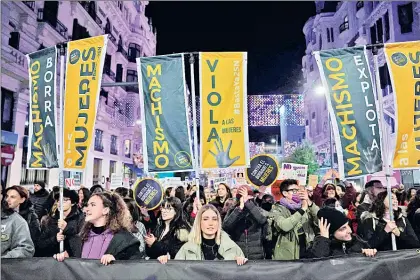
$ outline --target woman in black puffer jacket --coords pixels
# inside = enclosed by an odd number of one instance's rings
[[[263,213],[264,211],[258,206],[253,197],[253,191],[244,187],[239,187],[237,195],[240,195],[240,200],[237,207],[229,211],[224,220],[223,225],[223,229],[231,236],[232,240],[236,242],[243,252],[246,258],[250,260],[257,260],[266,259],[266,256],[264,248],[264,232],[266,231],[267,223],[267,218]]]

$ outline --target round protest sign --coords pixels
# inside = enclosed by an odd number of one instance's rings
[[[137,182],[136,183],[134,189],[134,198],[136,202],[139,207],[145,207],[149,210],[153,210],[157,208],[161,203],[163,199],[164,192],[162,187],[158,181],[154,179],[146,178],[148,179],[143,179]]]
[[[267,155],[263,154],[261,155],[257,155],[252,158],[250,164],[250,168],[247,169],[246,174],[247,179],[250,183],[256,187],[265,186],[269,186],[274,183],[277,178],[279,170],[278,165],[274,157]]]

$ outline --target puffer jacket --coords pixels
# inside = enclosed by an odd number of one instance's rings
[[[229,211],[223,222],[223,230],[230,235],[233,241],[236,242],[243,252],[246,258],[250,260],[258,260],[265,259],[264,243],[263,232],[266,232],[267,221],[267,217],[263,215],[263,211],[252,201],[248,200],[245,204],[242,210],[238,207]]]
[[[1,213],[1,258],[28,258],[33,256],[35,251],[34,245],[31,239],[30,234],[29,228],[27,223],[19,214],[12,211],[4,212],[2,208]]]
[[[375,213],[368,212],[364,212],[361,217],[361,223],[359,226],[359,231],[362,238],[368,242],[371,248],[375,248],[379,251],[385,251],[392,250],[392,244],[391,233],[385,232],[386,222],[381,218],[376,217]],[[397,226],[400,232],[400,236],[396,236],[396,244],[398,249],[407,249],[420,248],[420,244],[418,239],[408,219],[403,216],[400,210],[397,213],[395,220]]]
[[[317,214],[320,208],[314,203],[307,209],[303,215],[301,215],[298,210],[292,215],[289,209],[277,203],[273,207],[268,216],[268,227],[267,240],[271,241],[276,243],[272,260],[296,260],[300,258],[300,245],[306,246],[306,250],[310,248],[315,237],[315,232],[318,228],[318,221]],[[298,228],[302,227],[306,237],[306,244],[299,244]]]
[[[59,213],[58,209],[53,217],[48,217],[46,224],[42,226],[41,231],[41,235],[39,240],[37,244],[36,253],[36,257],[52,257],[54,254],[59,253],[59,243],[56,237],[59,231],[58,227]],[[65,219],[67,225],[63,233],[65,236],[64,243],[64,247],[68,252],[71,256],[71,248],[76,247],[72,242],[76,242],[76,238],[79,233],[84,221],[84,215],[78,210],[78,206],[74,205],[69,215]]]
[[[369,244],[358,236],[353,234],[351,241],[346,242],[335,239],[331,239],[320,236],[316,236],[312,247],[310,250],[310,256],[313,258],[320,258],[334,256],[340,256],[349,254],[354,253],[362,253],[362,249],[368,249],[370,248]]]
[[[229,238],[228,234],[222,231],[221,234],[221,244],[220,242],[218,253],[222,256],[224,260],[235,260],[235,257],[244,257],[243,253],[239,246]],[[200,244],[197,244],[191,241],[189,241],[183,245],[175,257],[176,260],[204,260],[204,257],[201,248]]]
[[[44,189],[42,189],[30,196],[30,201],[31,201],[34,208],[36,214],[39,220],[45,215],[47,215],[51,209],[50,205],[51,205],[50,199],[50,195],[48,191]]]

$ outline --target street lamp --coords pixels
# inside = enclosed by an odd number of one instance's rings
[[[277,142],[276,139],[272,138],[271,141],[272,145],[273,144]]]
[[[326,91],[325,89],[322,85],[318,85],[315,89],[315,92],[316,94],[322,96],[320,95],[325,95]]]
[[[141,124],[141,120],[139,118],[136,122],[137,125],[140,125]]]

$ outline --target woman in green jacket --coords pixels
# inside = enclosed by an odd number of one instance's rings
[[[276,242],[273,257],[274,260],[295,260],[303,258],[307,255],[308,248],[310,248],[315,236],[314,228],[316,231],[318,227],[318,220],[316,215],[319,209],[309,198],[306,190],[299,189],[297,180],[286,179],[280,184],[280,190],[283,196],[278,204],[274,205],[269,214],[268,220],[269,230],[267,239]]]
[[[214,205],[208,204],[203,206],[202,206],[197,215],[191,232],[189,237],[189,241],[180,249],[175,258],[175,259],[180,260],[235,260],[238,265],[246,264],[247,260],[239,246],[229,238],[228,234],[222,231],[222,222],[220,214]]]

